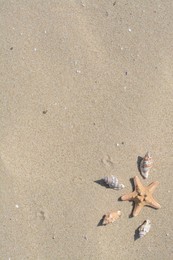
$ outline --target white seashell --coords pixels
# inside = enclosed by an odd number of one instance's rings
[[[148,178],[149,172],[153,165],[153,160],[150,153],[148,151],[142,160],[140,164],[140,170],[141,174],[144,178]]]
[[[141,238],[145,236],[150,230],[151,226],[151,221],[149,220],[145,220],[143,224],[139,227],[139,238]]]
[[[109,185],[109,187],[117,190],[123,189],[125,186],[122,184],[120,184],[117,178],[118,177],[112,176],[107,176],[102,179],[106,182],[105,183]]]
[[[115,222],[119,217],[120,219],[120,217],[122,214],[120,210],[116,211],[112,211],[107,213],[103,216],[103,220],[102,224],[105,225]]]

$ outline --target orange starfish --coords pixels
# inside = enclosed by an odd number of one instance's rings
[[[132,192],[121,197],[121,200],[126,201],[134,201],[135,205],[133,211],[132,216],[137,216],[140,212],[144,206],[149,206],[157,209],[162,207],[160,205],[160,204],[156,202],[152,195],[155,189],[159,184],[159,182],[157,181],[153,182],[149,185],[145,187],[146,186],[143,186],[138,177],[139,176],[135,176],[134,179],[135,190]]]

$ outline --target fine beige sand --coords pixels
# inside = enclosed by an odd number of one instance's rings
[[[158,1],[152,0],[115,0],[38,0],[34,1],[20,0],[0,0],[0,152],[0,260],[86,260],[132,260],[142,259],[157,260],[173,260],[173,207],[172,203],[173,185],[173,36],[173,0]],[[132,203],[119,201],[120,196],[133,190],[130,178],[138,175],[145,186],[155,180],[161,182],[153,194],[162,207],[158,211],[146,206],[137,217],[129,218],[132,208]],[[154,165],[148,180],[143,180],[137,168],[137,158],[144,155],[148,150],[152,152]],[[103,177],[111,174],[117,176],[126,187],[120,191],[109,189],[95,182]],[[122,210],[122,218],[107,226],[97,226],[103,214],[112,209]],[[152,223],[151,231],[142,239],[134,239],[135,230],[146,219],[150,219]]]

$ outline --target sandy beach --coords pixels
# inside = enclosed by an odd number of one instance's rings
[[[172,203],[173,189],[173,59],[173,4],[171,0],[160,1],[148,0],[143,1],[111,0],[38,0],[34,1],[18,0],[0,0],[0,108],[1,112],[0,123],[0,260],[140,260],[173,260],[173,207]],[[137,217],[129,217],[132,211],[132,203],[118,200],[121,196],[134,190],[130,179],[137,175],[145,186],[156,180],[160,183],[152,196],[161,204],[161,209],[156,210],[146,206]],[[147,151],[151,151],[154,163],[148,179],[144,180],[138,171],[137,160],[139,156],[143,157]],[[101,185],[95,181],[114,174],[125,185],[124,189],[117,191]],[[104,214],[113,209],[122,211],[122,217],[112,224],[105,226],[97,226]],[[145,219],[150,219],[152,224],[150,232],[142,239],[134,239],[135,231]]]

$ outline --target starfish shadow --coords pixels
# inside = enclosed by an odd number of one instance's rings
[[[101,226],[105,226],[103,224],[104,216],[106,215],[103,215],[103,216],[100,220],[97,225],[97,227]]]
[[[129,213],[129,218],[132,218],[133,216],[133,211],[135,206],[135,202],[134,201],[130,201],[132,204],[132,210],[130,214]],[[135,178],[130,178],[129,180],[132,186],[132,190],[134,191],[135,190],[134,179]]]
[[[96,183],[106,188],[110,188],[108,184],[107,185],[103,179],[98,180],[94,181]]]
[[[135,205],[134,201],[133,203],[132,201],[132,210],[130,214],[129,213],[129,218],[133,218],[134,216],[133,217],[133,212]]]
[[[133,212],[135,205],[136,204],[132,201],[128,201],[132,203],[132,210],[130,214],[129,213],[129,218],[132,218],[133,216]],[[132,186],[132,190],[136,189],[135,188],[134,182],[134,178],[130,178],[129,180]],[[121,196],[120,198],[119,196],[118,201],[122,201]]]
[[[130,178],[129,180],[131,184],[133,191],[135,189],[134,180],[134,178]]]

